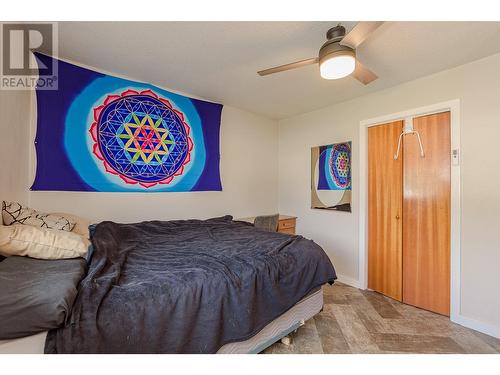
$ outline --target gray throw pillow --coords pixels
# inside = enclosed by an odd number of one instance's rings
[[[0,340],[5,340],[28,336],[44,331],[60,327],[68,317],[76,297],[79,283],[87,269],[85,260],[81,258],[57,260],[40,260],[27,257],[11,256],[0,263]]]
[[[257,216],[254,221],[254,226],[257,228],[268,231],[275,232],[276,232],[278,228],[279,214],[274,214],[276,215],[271,215]]]

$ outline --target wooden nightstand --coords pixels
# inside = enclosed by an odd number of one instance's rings
[[[279,216],[278,227],[278,232],[295,235],[296,229],[296,220],[297,218],[293,216],[281,215]]]

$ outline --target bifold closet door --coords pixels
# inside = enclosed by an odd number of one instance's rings
[[[403,302],[445,315],[449,315],[450,295],[450,218],[451,170],[450,161],[451,155],[450,112],[436,114],[413,118],[413,127],[421,136],[425,157],[421,157],[417,139],[413,136],[404,136],[403,198]]]
[[[393,156],[403,125],[403,121],[399,121],[368,128],[368,278],[368,288],[398,300],[402,301],[402,165],[402,154],[398,160],[394,160]]]

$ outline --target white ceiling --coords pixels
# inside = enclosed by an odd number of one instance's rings
[[[279,119],[306,112],[392,86],[500,52],[500,22],[388,22],[375,31],[358,50],[358,58],[380,76],[378,80],[366,87],[350,77],[334,81],[320,79],[317,65],[264,77],[256,75],[257,70],[316,56],[328,29],[336,25],[337,21],[325,22],[69,22],[59,22],[59,56],[100,69],[199,97],[248,110],[272,118]],[[349,31],[356,22],[341,22]]]

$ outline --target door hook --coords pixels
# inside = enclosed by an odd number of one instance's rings
[[[394,160],[397,160],[399,157],[402,137],[405,135],[415,134],[417,137],[419,144],[421,158],[425,157],[424,151],[420,135],[419,135],[418,131],[417,131],[413,129],[413,125],[411,120],[407,121],[409,120],[405,121],[405,125],[400,135],[399,136],[397,148],[396,152],[394,155]]]

